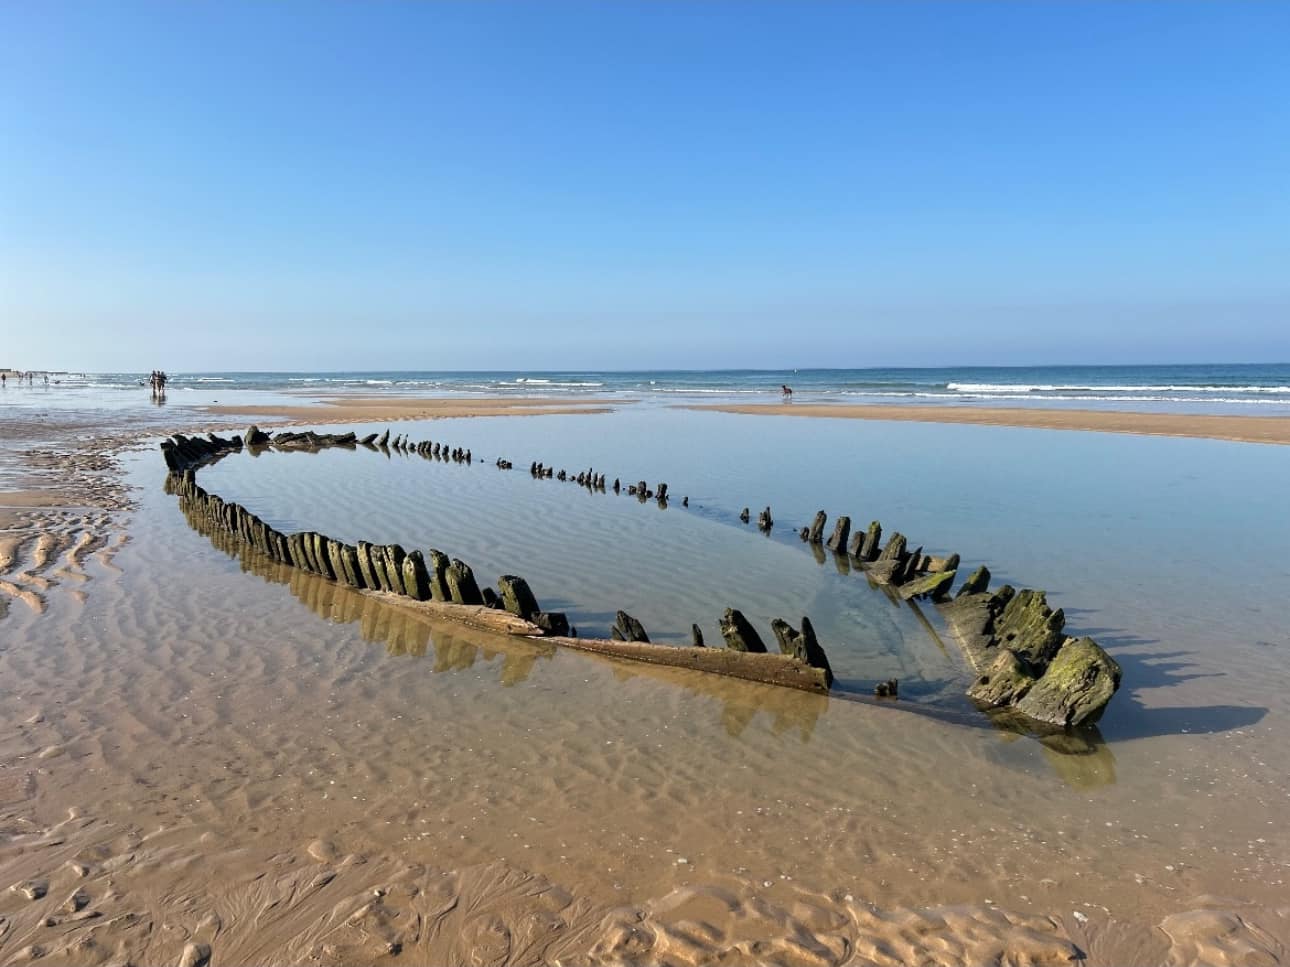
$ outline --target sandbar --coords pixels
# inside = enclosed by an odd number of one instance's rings
[[[225,404],[203,407],[205,412],[226,416],[237,415],[295,420],[325,420],[334,423],[411,420],[509,415],[552,415],[607,412],[624,401],[603,399],[559,400],[548,398],[377,398],[335,396],[297,405],[254,405],[244,406]]]
[[[1270,444],[1290,444],[1290,419],[1286,417],[1022,408],[865,405],[806,403],[774,403],[770,404],[694,404],[683,407],[688,409],[754,415],[901,421],[1019,427],[1213,439]]]

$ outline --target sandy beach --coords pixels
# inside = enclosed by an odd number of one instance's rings
[[[841,428],[826,419],[776,430],[746,414],[527,399],[430,401],[399,399],[164,414],[177,430],[229,432],[243,421],[408,422],[412,434],[471,445],[488,459],[469,467],[363,452],[232,457],[203,472],[204,482],[276,519],[307,513],[308,526],[450,547],[488,572],[517,568],[597,635],[614,607],[625,607],[668,641],[747,586],[767,608],[810,610],[830,644],[840,677],[898,675],[910,692],[908,708],[891,709],[671,669],[622,663],[456,625],[263,559],[186,520],[162,489],[155,431],[108,416],[13,424],[39,444],[11,449],[1,558],[0,683],[9,695],[0,750],[0,910],[0,955],[12,962],[400,963],[477,962],[886,964],[975,962],[1275,964],[1287,941],[1282,838],[1266,822],[1281,810],[1285,716],[1268,645],[1225,645],[1220,669],[1199,643],[1215,639],[1202,595],[1182,619],[1150,623],[1168,592],[1146,588],[1112,602],[1124,544],[1076,549],[1073,535],[1055,533],[1043,498],[1009,537],[989,513],[955,536],[956,550],[991,549],[991,562],[1070,591],[1068,603],[1102,611],[1075,621],[1125,629],[1116,650],[1133,682],[1093,751],[1071,756],[1023,738],[911,712],[953,684],[960,661],[922,617],[804,551],[791,532],[819,503],[845,510],[845,490],[783,480],[741,439],[788,458],[839,450]],[[834,458],[839,479],[867,479],[866,510],[903,520],[932,549],[949,513],[915,491],[897,512],[928,451],[956,440],[954,426],[889,427],[866,422],[859,452],[894,461],[892,491]],[[666,477],[692,508],[597,496],[491,466],[495,456]],[[1206,473],[1195,441],[1118,438],[1097,446],[1157,463],[1164,447],[1188,477]],[[773,503],[783,541],[747,532],[735,512],[750,501]],[[1122,540],[1164,556],[1154,530],[1128,528]],[[1256,622],[1241,637],[1273,643],[1275,632]],[[859,652],[842,649],[845,626],[861,629]],[[533,415],[533,420],[473,420],[460,415]],[[1083,561],[1078,585],[1057,558]],[[1279,448],[1245,448],[1258,465]]]
[[[824,404],[795,402],[756,404],[692,404],[689,409],[763,416],[784,416],[844,419],[902,421],[1018,427],[1228,440],[1253,443],[1290,444],[1290,418],[1279,416],[1257,416],[1024,408]]]

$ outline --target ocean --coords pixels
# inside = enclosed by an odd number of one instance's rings
[[[1290,363],[1122,366],[1061,366],[759,370],[515,371],[174,372],[170,378],[170,393],[207,402],[231,391],[299,395],[346,393],[406,395],[468,395],[632,398],[668,402],[691,399],[708,401],[778,399],[781,385],[792,386],[795,400],[862,404],[1032,406],[1177,412],[1290,413]],[[52,374],[50,390],[139,391],[147,379],[146,373]]]

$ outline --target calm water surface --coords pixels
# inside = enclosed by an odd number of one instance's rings
[[[286,529],[315,528],[336,537],[439,547],[473,565],[485,581],[507,571],[527,574],[543,601],[568,610],[586,634],[604,634],[617,606],[635,614],[662,639],[682,640],[695,620],[714,639],[718,614],[729,604],[759,618],[812,616],[848,687],[893,674],[919,683],[917,692],[958,690],[962,664],[952,646],[943,652],[910,606],[895,605],[830,555],[819,564],[793,535],[818,509],[851,515],[855,527],[876,518],[934,553],[960,552],[965,569],[986,562],[999,582],[1049,589],[1052,602],[1067,609],[1069,630],[1101,639],[1126,667],[1126,685],[1101,725],[1111,741],[1189,728],[1210,729],[1257,717],[1285,683],[1283,661],[1289,642],[1278,603],[1290,581],[1290,516],[1283,513],[1280,483],[1290,479],[1290,450],[1222,442],[974,427],[797,420],[628,408],[609,419],[593,415],[400,424],[413,437],[472,447],[477,460],[471,468],[405,456],[342,451],[234,457],[203,473],[206,486]],[[573,471],[589,467],[628,480],[668,481],[675,498],[667,509],[528,476],[532,459]],[[738,510],[771,505],[777,524],[770,540],[737,522]],[[498,472],[491,464],[500,455],[515,461],[516,471]],[[1239,688],[1218,688],[1210,675],[1239,679]],[[1227,700],[1187,702],[1189,692]]]

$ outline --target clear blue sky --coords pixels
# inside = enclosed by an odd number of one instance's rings
[[[1287,3],[329,3],[41,3],[0,3],[0,365],[82,369],[608,368],[1078,362],[1290,360],[1290,11]]]

